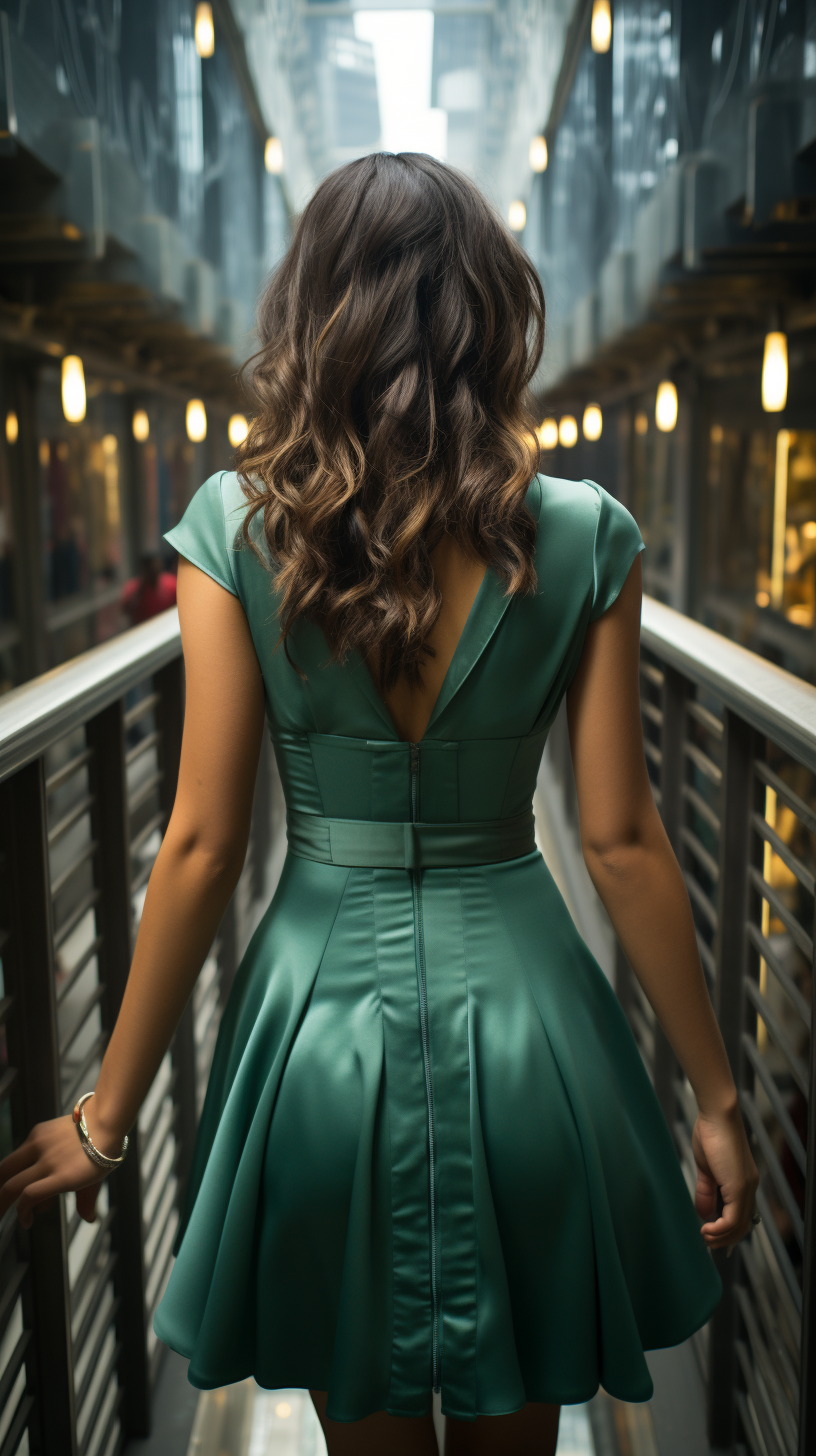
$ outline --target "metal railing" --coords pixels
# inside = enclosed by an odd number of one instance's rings
[[[757,1199],[763,1221],[730,1259],[716,1255],[724,1296],[710,1323],[693,1338],[706,1390],[711,1446],[752,1456],[807,1456],[816,1450],[816,1303],[814,1164],[816,1065],[811,1038],[814,990],[814,896],[816,869],[816,688],[650,598],[644,598],[641,636],[641,707],[646,754],[654,795],[688,887],[704,971],[730,1060],[761,1181]],[[697,1180],[690,1144],[696,1101],[645,995],[618,946],[614,982],[675,1140],[690,1190]],[[577,809],[564,724],[558,723],[547,771],[554,771],[564,790],[566,821],[577,827]]]
[[[174,799],[183,719],[183,669],[177,614],[173,609],[6,696],[0,709],[0,1157],[22,1140],[35,1122],[68,1112],[80,1091],[94,1083],[123,992],[148,879]],[[167,1054],[140,1111],[131,1153],[122,1168],[101,1185],[94,1225],[80,1220],[70,1195],[39,1211],[29,1231],[20,1229],[13,1208],[0,1223],[0,1456],[22,1450],[52,1456],[114,1456],[129,1437],[149,1434],[151,1397],[163,1349],[152,1331],[152,1316],[169,1277],[173,1241],[220,1017],[240,955],[271,894],[284,842],[282,798],[268,741],[260,765],[245,869]]]
[[[648,598],[643,609],[641,670],[644,733],[655,796],[688,884],[702,959],[761,1174],[761,1224],[730,1261],[716,1255],[725,1291],[719,1308],[695,1340],[707,1394],[711,1444],[749,1456],[805,1456],[816,1448],[816,1311],[814,1259],[814,1078],[812,1027],[816,868],[816,689]],[[33,1122],[65,1112],[82,1086],[92,1085],[123,992],[144,892],[175,792],[183,710],[183,681],[177,618],[171,611],[18,690],[0,704],[0,1157],[25,1136]],[[172,1044],[139,1115],[133,1155],[101,1188],[97,1224],[79,1221],[70,1196],[39,1212],[29,1232],[19,1229],[13,1210],[0,1225],[0,1456],[26,1448],[46,1456],[114,1456],[128,1436],[146,1434],[161,1349],[152,1332],[152,1316],[169,1272],[172,1242],[218,1022],[238,959],[272,889],[284,846],[282,799],[268,743],[259,770],[250,846],[244,873]],[[691,1187],[694,1099],[639,984],[618,951],[615,984],[657,1091]],[[561,763],[573,820],[568,758],[562,742]]]

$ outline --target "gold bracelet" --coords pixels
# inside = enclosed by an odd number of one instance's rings
[[[94,1144],[87,1129],[83,1104],[94,1095],[94,1090],[82,1095],[74,1106],[72,1115],[84,1150],[94,1163],[106,1171],[110,1171],[121,1165],[127,1152],[129,1141],[127,1134],[123,1139],[121,1155],[112,1159],[100,1151]]]

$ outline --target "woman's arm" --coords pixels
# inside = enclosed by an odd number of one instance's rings
[[[692,1141],[698,1168],[696,1204],[699,1215],[709,1220],[701,1230],[708,1245],[714,1248],[733,1243],[748,1231],[751,1207],[758,1180],[737,1101],[737,1093],[700,962],[690,904],[683,878],[655,805],[643,752],[639,692],[639,640],[642,572],[638,556],[615,603],[588,630],[579,668],[567,694],[568,721],[578,800],[582,847],[589,874],[609,915],[624,952],[694,1090],[700,1112]],[[715,1219],[717,1185],[725,1202],[722,1217]]]
[[[262,679],[246,617],[238,599],[189,562],[179,560],[178,605],[185,664],[186,704],[178,784],[173,810],[150,877],[132,963],[121,1007],[103,1060],[94,1095],[84,1106],[88,1131],[99,1149],[116,1157],[167,1050],[241,872],[246,852],[264,716]],[[22,1145],[0,1164],[0,1217],[15,1200],[21,1222],[29,1227],[34,1207],[59,1192],[76,1190],[79,1213],[91,1220],[101,1172],[83,1150],[70,1115],[37,1125]]]

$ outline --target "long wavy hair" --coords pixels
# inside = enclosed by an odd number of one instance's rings
[[[289,251],[273,275],[258,307],[259,351],[246,367],[256,412],[237,458],[238,475],[249,503],[242,532],[250,547],[249,523],[259,511],[273,567],[282,642],[289,658],[287,639],[299,616],[320,625],[335,661],[357,649],[368,662],[383,693],[402,675],[415,685],[432,650],[428,638],[442,604],[430,554],[445,532],[499,575],[509,593],[533,592],[535,526],[524,496],[541,462],[526,394],[544,343],[544,296],[532,262],[476,187],[465,176],[427,155],[377,153],[342,166],[322,181],[300,218]]]

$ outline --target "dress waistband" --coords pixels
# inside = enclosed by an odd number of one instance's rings
[[[430,823],[392,822],[329,818],[306,812],[288,809],[286,814],[289,851],[295,856],[340,866],[415,869],[435,867],[454,867],[510,860],[532,852],[535,848],[534,815],[531,809],[510,818],[475,822]]]

